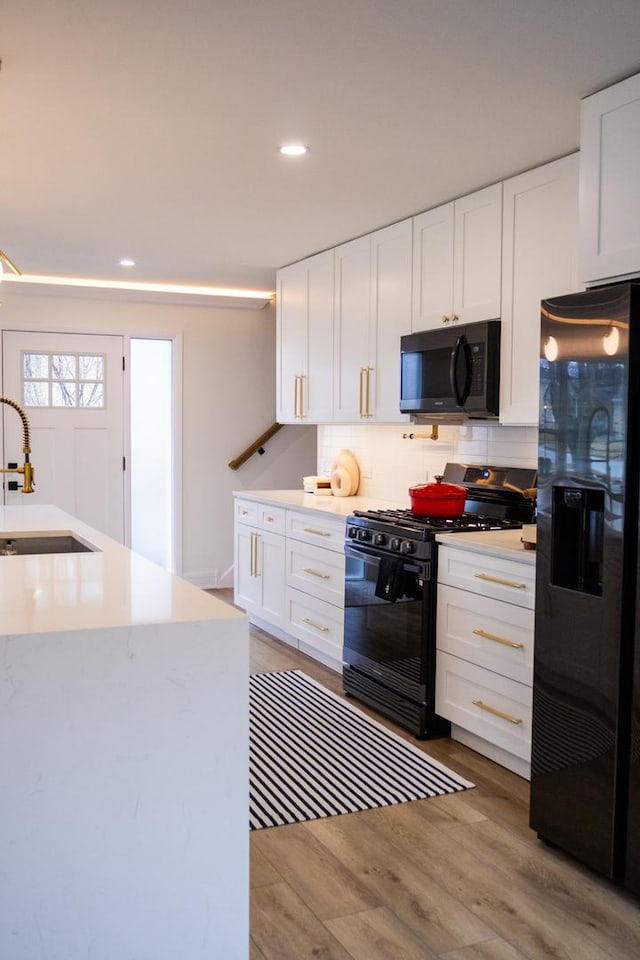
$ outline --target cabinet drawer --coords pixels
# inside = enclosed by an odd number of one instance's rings
[[[340,607],[344,607],[344,575],[345,565],[344,554],[316,547],[287,539],[287,584],[313,596],[323,599]]]
[[[284,534],[285,530],[286,510],[283,508],[275,507],[268,504],[258,503],[257,519],[258,525],[262,530],[268,530],[274,533]]]
[[[534,610],[470,593],[441,583],[437,592],[437,648],[522,683],[532,685],[534,628]]]
[[[329,550],[343,553],[345,536],[345,518],[330,517],[317,512],[298,512],[288,510],[287,515],[287,536],[305,543],[317,545]]]
[[[258,510],[259,504],[254,501],[235,499],[235,518],[236,522],[257,526],[258,518]]]
[[[301,642],[340,663],[342,659],[344,616],[344,609],[290,587],[287,592],[288,623],[286,629]]]
[[[438,582],[461,588],[470,592],[532,609],[535,601],[535,565],[440,545],[438,553]]]
[[[436,664],[436,710],[438,714],[496,746],[526,761],[530,759],[531,739],[532,688],[504,677],[438,650]]]

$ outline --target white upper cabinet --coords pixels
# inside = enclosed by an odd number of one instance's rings
[[[330,422],[332,417],[333,315],[334,253],[330,250],[279,270],[277,277],[277,418],[279,422]]]
[[[503,233],[504,237],[502,287],[500,423],[516,425],[533,425],[538,423],[539,342],[540,338],[540,301],[546,297],[574,292],[579,289],[577,271],[578,247],[578,154],[573,154],[505,181],[503,187]]]
[[[581,107],[580,176],[580,279],[587,285],[640,273],[640,178],[638,174],[640,151],[640,73],[583,100]]]
[[[444,323],[469,323],[500,317],[502,222],[502,184],[498,183],[413,218],[413,279],[412,330],[417,331],[437,327]]]
[[[416,332],[441,325],[445,317],[453,314],[454,203],[452,202],[413,217],[413,282],[412,305],[412,330]]]
[[[372,328],[371,293],[371,236],[367,235],[344,244],[335,249],[335,336],[334,359],[334,391],[333,413],[335,421],[354,421],[367,418],[371,403],[370,369],[374,334]]]
[[[375,390],[371,415],[379,422],[406,422],[409,418],[399,412],[400,386],[400,337],[411,332],[412,244],[412,220],[408,219],[375,232],[372,236],[372,293],[371,298],[375,335],[375,349],[372,354],[370,379]]]
[[[335,314],[334,421],[401,422],[407,419],[399,413],[400,336],[411,331],[412,220],[405,220],[338,247],[335,252]]]

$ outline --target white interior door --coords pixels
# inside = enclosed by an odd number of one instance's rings
[[[119,336],[6,331],[3,335],[3,393],[23,405],[31,426],[31,458],[35,472],[35,493],[26,495],[8,490],[8,481],[20,476],[4,474],[4,504],[53,504],[121,542],[124,538],[124,401],[123,338]],[[3,403],[3,462],[22,461],[22,423],[15,411]]]

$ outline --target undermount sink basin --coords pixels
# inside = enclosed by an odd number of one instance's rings
[[[71,553],[97,552],[98,548],[80,540],[68,532],[30,535],[26,534],[16,534],[12,536],[0,537],[0,557],[10,555],[66,554]]]

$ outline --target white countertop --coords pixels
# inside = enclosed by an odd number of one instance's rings
[[[409,499],[403,502],[383,500],[359,496],[341,497],[305,493],[303,490],[252,490],[250,491],[234,491],[233,496],[284,507],[318,511],[346,518],[355,510],[396,509],[405,509],[409,507]]]
[[[491,555],[535,565],[536,554],[535,550],[525,549],[522,542],[523,536],[526,540],[535,541],[537,528],[533,525],[524,525],[522,529],[448,534],[437,534],[436,541],[441,544],[487,555]]]
[[[51,505],[0,507],[0,537],[5,538],[22,533],[37,534],[57,532],[71,533],[97,547],[100,552],[20,556],[0,556],[0,635],[53,632],[144,624],[222,620],[244,616],[244,614],[131,551],[68,514]]]
[[[410,505],[408,499],[404,502],[382,500],[358,496],[344,497],[327,496],[306,493],[301,490],[253,490],[249,491],[234,491],[233,496],[278,506],[315,511],[346,518],[355,510],[398,509],[408,509]],[[536,550],[525,550],[521,538],[535,540],[537,527],[533,524],[516,530],[509,530],[447,534],[438,534],[435,539],[440,543],[458,547],[484,554],[488,554],[518,560],[535,566]]]

